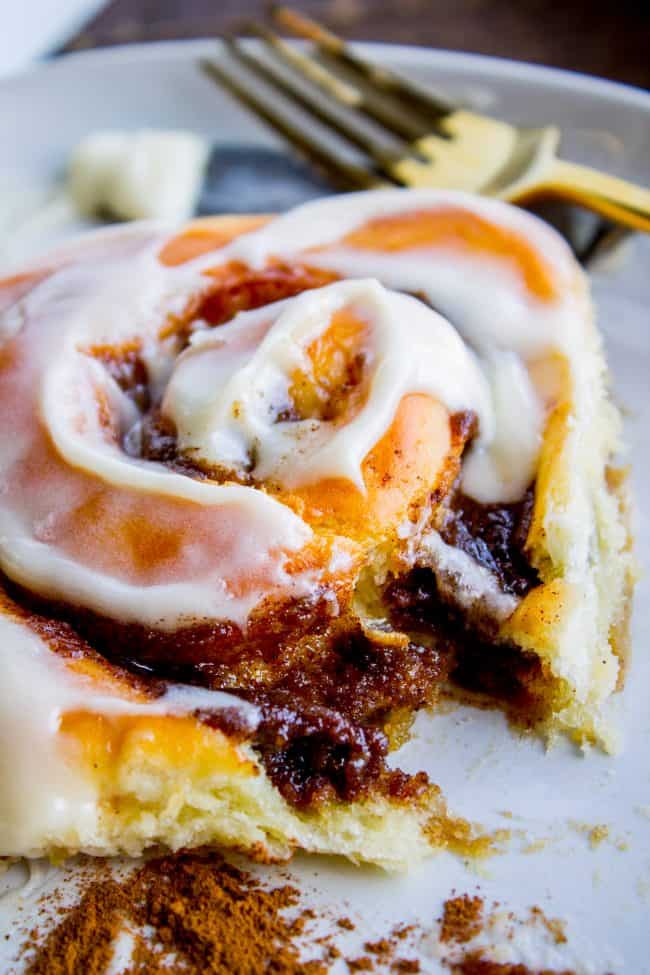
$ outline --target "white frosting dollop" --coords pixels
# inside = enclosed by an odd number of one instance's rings
[[[530,376],[521,358],[510,350],[498,349],[486,355],[482,361],[491,393],[491,404],[493,411],[493,436],[480,438],[473,444],[463,464],[461,480],[463,491],[481,503],[519,501],[534,479],[545,420],[544,409],[533,387]]]
[[[91,216],[107,214],[122,220],[152,219],[183,220],[192,216],[200,188],[208,156],[208,147],[205,140],[192,132],[179,130],[144,130],[132,132],[108,130],[93,132],[82,140],[73,151],[69,165],[69,192],[82,213]]]
[[[548,353],[565,350],[574,340],[574,322],[582,316],[582,304],[575,288],[576,265],[568,246],[546,223],[517,208],[496,201],[462,193],[431,190],[383,190],[318,200],[294,209],[262,229],[237,239],[225,251],[228,257],[261,267],[270,256],[291,259],[301,255],[312,266],[355,278],[376,277],[388,288],[420,295],[451,322],[478,355],[491,390],[491,407],[487,414],[495,417],[494,427],[481,429],[481,437],[465,460],[464,491],[485,504],[518,500],[534,478],[546,418],[525,364]],[[524,238],[545,260],[556,284],[557,297],[547,302],[533,295],[506,255],[480,253],[440,243],[389,252],[343,244],[342,239],[372,220],[442,206],[466,208],[476,215]]]
[[[494,426],[489,389],[475,357],[448,322],[413,297],[388,291],[376,280],[343,281],[252,312],[239,314],[231,323],[212,332],[196,332],[188,350],[180,357],[168,385],[162,409],[174,420],[182,448],[210,464],[236,468],[246,466],[258,480],[270,478],[289,488],[333,477],[348,479],[364,492],[362,461],[390,426],[400,401],[408,393],[426,393],[443,403],[451,413],[468,408],[477,413],[486,443],[490,440]],[[361,348],[371,375],[367,399],[359,411],[346,423],[311,418],[294,421],[278,421],[277,416],[287,404],[294,370],[312,371],[306,348],[327,330],[335,314],[342,311],[367,324],[368,333]]]

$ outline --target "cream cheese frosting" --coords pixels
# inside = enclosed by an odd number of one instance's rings
[[[106,343],[114,345],[137,336],[150,356],[166,357],[155,337],[170,308],[181,310],[192,293],[204,284],[194,274],[166,273],[156,256],[165,237],[141,227],[97,238],[84,258],[62,265],[8,311],[4,329],[14,336],[4,348],[16,359],[0,389],[1,412],[13,432],[0,443],[0,564],[10,578],[49,597],[60,598],[110,616],[164,628],[204,619],[230,619],[243,623],[260,598],[279,588],[299,594],[310,590],[311,580],[291,579],[284,570],[285,553],[299,551],[311,538],[310,528],[287,508],[263,493],[242,486],[209,484],[172,472],[165,466],[129,457],[101,423],[98,402],[107,402],[118,428],[133,421],[133,407],[107,372],[83,350]],[[134,576],[134,566],[120,562],[120,552],[107,552],[102,540],[74,530],[79,509],[100,499],[105,518],[140,520],[177,534],[179,542],[174,565],[143,566]],[[229,589],[227,580],[247,573],[260,579],[235,591]]]
[[[38,853],[52,843],[60,845],[64,837],[85,837],[94,835],[101,817],[100,788],[85,766],[73,762],[62,746],[60,727],[63,716],[78,711],[115,717],[188,716],[200,709],[207,712],[235,707],[241,720],[253,731],[258,721],[258,710],[254,705],[226,693],[181,685],[172,686],[159,697],[143,701],[121,697],[112,686],[105,689],[69,671],[64,660],[50,650],[39,636],[22,623],[2,616],[0,620],[0,735],[0,781],[0,855]]]
[[[524,364],[538,357],[568,348],[579,299],[574,293],[574,260],[565,242],[543,222],[518,209],[491,200],[460,193],[423,190],[386,190],[319,200],[293,210],[262,229],[237,239],[227,249],[228,257],[261,267],[270,255],[290,259],[307,253],[308,264],[349,277],[378,277],[387,288],[421,295],[449,320],[480,357],[491,389],[492,413],[500,416],[491,436],[481,436],[464,465],[464,491],[484,503],[517,500],[533,479],[545,420]],[[355,248],[340,241],[367,222],[400,214],[413,213],[440,206],[468,208],[475,214],[526,238],[546,259],[558,284],[558,298],[548,303],[531,294],[507,260],[497,255],[480,255],[439,244],[392,253]]]
[[[68,176],[69,192],[82,213],[92,216],[107,212],[119,219],[130,220],[157,218],[171,220],[189,219],[194,211],[208,157],[208,143],[192,132],[180,130],[144,130],[133,131],[105,130],[92,133],[77,145],[70,159]]]
[[[399,400],[408,393],[427,392],[452,411],[473,409],[479,417],[479,436],[464,462],[463,489],[483,502],[518,499],[534,476],[545,415],[526,364],[537,356],[562,347],[572,309],[572,257],[557,237],[534,218],[502,204],[448,192],[396,190],[331,198],[301,207],[228,245],[178,267],[167,267],[157,258],[170,233],[148,224],[87,237],[54,255],[41,280],[0,315],[5,357],[13,360],[0,387],[0,407],[8,431],[0,447],[0,567],[11,578],[36,592],[127,621],[168,630],[194,621],[231,620],[243,627],[253,609],[268,595],[310,596],[322,586],[324,575],[347,557],[333,545],[328,566],[287,572],[288,561],[310,543],[314,533],[301,517],[272,496],[248,486],[196,480],[124,452],[120,439],[139,424],[135,407],[89,349],[136,340],[149,372],[164,393],[161,405],[177,426],[180,446],[210,463],[236,467],[256,455],[255,476],[293,486],[333,477],[346,478],[363,491],[360,463],[389,427]],[[506,259],[433,245],[389,254],[340,244],[343,235],[377,217],[454,206],[525,236],[543,255],[559,283],[557,299],[542,301],[531,295]],[[283,422],[276,416],[293,368],[303,362],[308,341],[323,332],[336,310],[348,306],[368,324],[372,380],[367,401],[357,416],[337,427],[316,421]],[[159,337],[167,315],[181,313],[190,299],[210,287],[205,271],[235,261],[259,268],[270,258],[298,259],[352,278],[240,316],[218,329],[195,334],[188,349],[176,360],[172,345]],[[109,550],[88,513],[94,504],[105,522],[144,524],[175,540],[173,559],[129,561],[118,547]],[[389,289],[420,294],[449,317],[452,325],[415,298]]]
[[[426,393],[443,403],[451,413],[469,408],[478,414],[482,433],[488,441],[494,428],[489,389],[473,353],[464,344],[457,333],[443,318],[410,296],[389,291],[372,279],[336,283],[252,312],[240,313],[231,323],[209,332],[197,332],[171,375],[162,408],[175,422],[182,447],[209,463],[237,468],[248,464],[252,448],[257,459],[251,473],[259,480],[270,478],[289,488],[333,477],[350,480],[364,493],[361,463],[389,427],[402,397],[409,393]],[[277,414],[287,402],[294,369],[310,369],[305,349],[327,329],[333,316],[344,309],[368,324],[369,336],[364,343],[364,353],[371,363],[372,379],[369,394],[358,414],[342,426],[326,420],[277,421]]]

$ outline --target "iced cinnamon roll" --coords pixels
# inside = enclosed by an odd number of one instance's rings
[[[420,708],[434,708],[442,688],[489,701],[531,727],[608,744],[602,706],[621,681],[632,570],[621,474],[612,467],[620,421],[607,393],[603,360],[583,275],[562,241],[540,221],[506,205],[457,194],[427,191],[385,191],[320,200],[277,218],[212,218],[175,233],[144,223],[82,237],[0,285],[0,844],[0,855],[139,852],[156,843],[176,848],[219,843],[274,858],[301,847],[399,867],[430,850],[428,823],[443,812],[439,791],[423,773],[407,776],[386,761],[391,741]]]

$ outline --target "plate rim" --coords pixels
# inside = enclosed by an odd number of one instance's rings
[[[481,70],[497,77],[548,83],[559,89],[571,88],[578,93],[595,95],[634,107],[650,114],[650,92],[636,86],[569,69],[475,53],[439,48],[382,42],[352,41],[353,45],[368,55],[378,55],[380,60],[388,55],[396,55],[424,67],[444,67],[462,70],[464,64],[468,69]],[[196,38],[113,45],[70,52],[34,62],[0,79],[0,94],[40,75],[59,70],[88,61],[103,63],[155,60],[165,56],[181,60],[200,55],[204,55],[215,47],[224,49],[224,42],[218,38]]]

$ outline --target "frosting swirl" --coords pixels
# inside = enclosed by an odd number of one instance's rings
[[[554,285],[573,267],[560,243],[533,220],[500,206],[443,193],[390,191],[311,204],[230,241],[191,230],[179,238],[147,224],[89,236],[53,255],[49,264],[4,285],[0,330],[0,413],[3,431],[0,450],[0,566],[9,579],[41,597],[82,608],[108,618],[159,630],[226,622],[241,628],[265,606],[326,599],[334,613],[370,551],[427,504],[437,485],[454,477],[463,443],[453,442],[450,415],[469,410],[478,417],[478,437],[466,463],[467,485],[479,497],[518,497],[533,475],[544,415],[527,364],[561,344],[565,310]],[[232,320],[213,328],[204,313],[229,268],[260,278],[279,261],[328,273],[331,283],[269,304],[252,298]],[[147,423],[153,414],[173,432],[175,465],[142,450]],[[141,398],[114,363],[141,371]],[[451,316],[454,327],[419,299],[390,289],[417,294]],[[512,437],[511,415],[520,416],[520,436]]]

